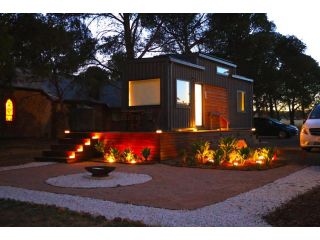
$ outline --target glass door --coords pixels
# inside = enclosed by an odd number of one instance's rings
[[[195,125],[197,126],[201,126],[203,125],[202,112],[202,85],[200,84],[195,84]]]

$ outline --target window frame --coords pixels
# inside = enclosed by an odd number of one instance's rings
[[[237,112],[240,113],[245,113],[247,112],[246,108],[247,110],[246,97],[246,91],[242,90],[237,90],[237,94],[236,99],[237,103],[236,107],[237,105]],[[239,109],[238,94],[241,93],[241,101],[240,105],[241,104],[240,108]],[[243,108],[244,108],[242,112],[242,99],[243,101]],[[242,96],[243,93],[243,98]]]
[[[176,79],[176,84],[175,95],[175,99],[176,107],[179,108],[190,108],[191,106],[191,82],[190,80]],[[178,97],[178,81],[185,82],[187,82],[189,85],[189,103],[187,104],[179,103],[177,99]]]

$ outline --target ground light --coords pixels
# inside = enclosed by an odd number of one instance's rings
[[[68,158],[71,159],[75,159],[75,152],[70,152]]]
[[[83,145],[79,145],[77,148],[77,152],[83,152]]]
[[[91,142],[90,139],[86,139],[85,141],[84,139],[84,145],[89,146],[90,146]]]
[[[160,129],[156,130],[156,134],[157,132],[159,134],[163,132],[161,131],[163,130]]]
[[[70,132],[70,130],[64,130],[65,135],[66,134],[69,134]]]

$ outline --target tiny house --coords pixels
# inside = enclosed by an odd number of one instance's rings
[[[253,80],[243,76],[237,75],[237,64],[215,57],[204,54],[198,53],[190,55],[166,55],[149,58],[138,59],[127,62],[123,68],[122,103],[122,108],[128,112],[128,121],[132,123],[129,130],[148,131],[152,131],[159,129],[166,131],[182,131],[190,129],[209,130],[251,129],[252,125],[252,116]]]

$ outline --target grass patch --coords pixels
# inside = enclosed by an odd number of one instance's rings
[[[137,227],[146,226],[141,222],[126,220],[127,219],[116,218],[112,220],[108,220],[101,216],[95,217],[89,214],[76,212],[63,208],[45,205],[34,204],[17,201],[14,200],[0,199],[0,227]]]
[[[317,187],[304,194],[300,195],[295,198],[291,200],[286,204],[278,208],[273,212],[264,217],[267,222],[273,226],[282,227],[320,227],[320,187]]]

